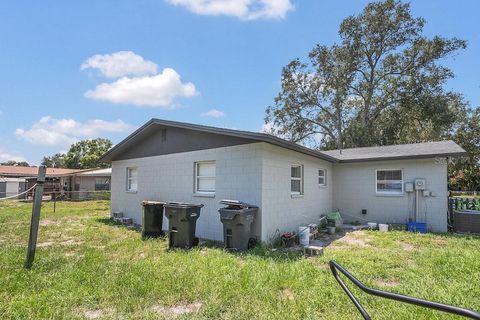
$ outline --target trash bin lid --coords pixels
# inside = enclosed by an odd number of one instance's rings
[[[142,206],[150,205],[154,205],[158,204],[165,205],[165,202],[156,201],[148,200],[143,200],[142,202]]]
[[[236,200],[230,200],[226,199],[219,202],[222,204],[226,205],[230,207],[235,207],[244,209],[245,208],[258,208],[258,206],[250,204]]]
[[[205,205],[201,204],[195,204],[180,202],[167,202],[163,205],[167,207],[180,208],[195,208],[199,207],[201,208]]]

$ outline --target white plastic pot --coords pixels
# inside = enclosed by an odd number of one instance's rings
[[[377,223],[373,222],[368,222],[367,224],[370,230],[371,229],[376,229],[377,227]]]
[[[299,241],[300,245],[304,246],[308,246],[309,245],[310,235],[310,228],[307,226],[301,226],[300,225],[298,234],[299,236]]]
[[[386,232],[388,231],[388,224],[381,224],[377,225],[379,226],[379,231]]]

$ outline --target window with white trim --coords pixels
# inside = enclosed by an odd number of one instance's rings
[[[403,170],[399,169],[380,169],[376,171],[376,192],[380,194],[403,194]]]
[[[318,185],[321,186],[326,186],[326,170],[324,169],[319,169],[318,172]]]
[[[200,162],[195,162],[195,193],[208,194],[215,194],[215,182],[216,168],[215,161],[204,161]]]
[[[138,169],[136,168],[130,167],[132,168],[127,168],[127,191],[134,192],[138,190]]]
[[[291,194],[294,195],[302,195],[303,193],[303,166],[301,165],[292,165],[291,168]]]

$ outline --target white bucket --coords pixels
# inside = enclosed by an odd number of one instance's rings
[[[388,231],[388,224],[379,224],[378,227],[379,227],[379,231],[386,232]]]
[[[367,224],[370,229],[376,229],[377,227],[377,223],[373,222],[368,222]]]
[[[298,233],[299,237],[299,241],[300,245],[304,246],[308,246],[309,245],[310,235],[310,228],[307,226],[300,226],[299,229]]]

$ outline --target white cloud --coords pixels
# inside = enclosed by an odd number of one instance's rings
[[[131,129],[131,126],[121,120],[111,121],[100,120],[100,119],[89,120],[85,122],[79,122],[72,119],[57,119],[50,116],[46,116],[41,118],[38,122],[34,123],[31,128],[26,130],[21,128],[15,129],[15,135],[24,140],[33,144],[46,145],[69,145],[85,138],[95,138],[100,134],[106,132],[123,132]]]
[[[81,66],[81,70],[90,69],[97,69],[105,76],[111,78],[116,78],[124,76],[140,76],[156,74],[158,66],[154,62],[146,60],[141,56],[131,51],[122,51],[103,55],[99,54],[95,55],[87,59]]]
[[[266,19],[275,19],[284,18],[288,12],[294,9],[294,7],[290,0],[165,0],[170,4],[184,7],[191,12],[202,15],[223,15],[236,17],[243,20]]]
[[[203,116],[211,117],[216,118],[220,118],[225,116],[225,113],[222,111],[216,109],[212,109],[208,111],[201,114]]]
[[[25,161],[27,160],[23,157],[18,155],[12,154],[1,148],[0,149],[0,162],[4,162],[12,160],[15,161],[20,162]]]
[[[112,83],[103,83],[98,85],[94,90],[90,90],[85,93],[85,97],[98,100],[108,101],[117,104],[132,104],[138,106],[172,108],[171,104],[176,97],[191,97],[198,94],[193,83],[182,83],[180,76],[176,71],[170,68],[165,68],[162,73],[153,76],[135,77],[133,78],[123,77]]]

